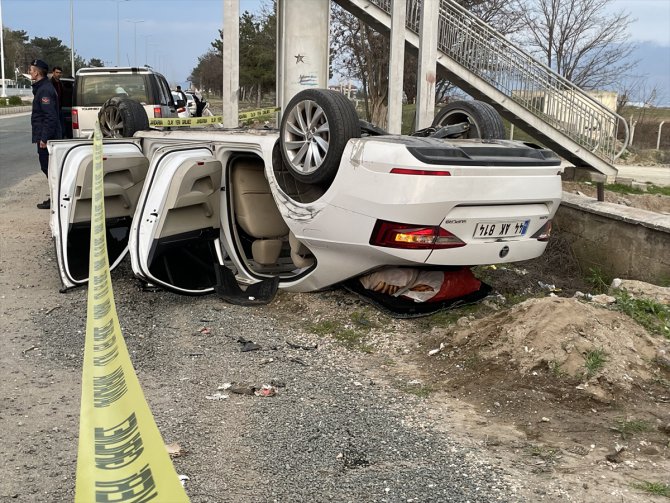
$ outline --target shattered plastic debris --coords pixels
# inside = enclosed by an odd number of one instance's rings
[[[185,487],[185,483],[191,479],[186,475],[182,474],[179,474],[178,476],[182,487]]]
[[[256,390],[254,394],[257,396],[264,397],[269,397],[273,396],[277,394],[277,388],[273,386],[269,385],[263,385],[260,389]]]
[[[579,291],[574,293],[574,298],[583,299],[587,301],[596,303],[602,305],[608,305],[612,304],[616,302],[616,298],[605,294],[594,295],[587,293],[586,294]]]
[[[168,444],[165,446],[168,453],[171,458],[181,457],[182,453],[181,447],[178,443],[174,443],[172,444]]]
[[[217,388],[217,390],[221,391],[222,390],[227,390],[233,386],[233,384],[228,382],[227,382]]]
[[[559,292],[562,290],[559,288],[555,288],[557,287],[553,284],[549,284],[538,281],[538,284],[541,289],[546,290],[550,292]]]
[[[215,400],[215,401],[228,399],[230,395],[219,393],[221,392],[217,392],[212,395],[207,395],[205,398],[209,400]]]
[[[439,353],[440,352],[444,349],[445,345],[444,343],[440,343],[440,347],[436,349],[431,350],[428,352],[428,356],[432,356]]]
[[[287,344],[290,348],[295,349],[301,349],[306,351],[313,350],[317,349],[317,344],[305,345],[294,343],[287,341]]]
[[[257,344],[256,344],[252,341],[244,339],[245,338],[240,337],[239,339],[238,337],[238,342],[242,344],[241,352],[247,352],[251,351],[260,350],[261,346]]]
[[[203,326],[198,330],[199,332],[200,333],[204,335],[210,335],[211,333],[211,331],[209,327]]]

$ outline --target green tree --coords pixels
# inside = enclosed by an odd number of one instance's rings
[[[27,73],[28,69],[27,65],[29,60],[25,50],[28,43],[29,37],[25,31],[21,30],[12,30],[8,28],[3,28],[3,39],[5,55],[5,72],[6,78],[13,79],[17,74],[22,74]]]
[[[54,36],[45,38],[37,37],[32,38],[27,49],[30,55],[30,60],[38,58],[43,60],[48,64],[50,69],[54,66],[61,66],[65,72],[69,68],[71,63],[70,48],[64,45],[60,39]]]
[[[203,91],[209,93],[213,92],[219,95],[223,84],[223,67],[221,54],[211,50],[198,58],[198,64],[193,70],[188,80],[192,82],[194,86]]]
[[[263,93],[275,91],[275,67],[276,25],[275,2],[264,4],[260,14],[255,15],[246,11],[241,14],[239,28],[239,60],[240,100],[246,100],[254,99],[260,104]],[[209,89],[222,89],[222,62],[216,63],[213,59],[218,58],[221,62],[223,45],[223,33],[219,29],[219,38],[211,42],[212,50],[199,58],[198,65],[194,69],[189,79],[197,86],[205,86],[205,81],[214,84]]]
[[[88,62],[87,66],[90,67],[104,67],[105,65],[103,61],[101,59],[97,58],[91,58]]]
[[[331,43],[335,49],[330,52],[339,56],[331,62],[336,72],[346,78],[357,80],[361,82],[364,94],[364,103],[367,120],[381,127],[386,127],[388,91],[389,31],[381,33],[366,25],[362,21],[334,4],[331,20]],[[504,34],[514,33],[520,26],[519,16],[514,13],[515,6],[510,4],[509,0],[459,0],[459,3],[476,14],[483,20],[495,27]],[[417,65],[416,51],[406,54],[403,84],[404,90],[410,102],[416,97]],[[449,81],[447,72],[438,66],[437,74],[436,91],[438,101],[448,94],[453,87]],[[417,8],[419,3],[412,3]]]

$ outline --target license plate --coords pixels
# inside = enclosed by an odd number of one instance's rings
[[[530,220],[518,220],[520,221],[496,222],[481,222],[477,223],[475,229],[473,237],[477,239],[515,237],[522,236],[526,234]]]

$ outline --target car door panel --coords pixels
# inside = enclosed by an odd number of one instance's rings
[[[222,167],[207,145],[179,145],[158,147],[152,157],[147,180],[138,205],[130,238],[130,251],[132,267],[135,274],[146,281],[179,292],[193,295],[211,293],[216,283],[215,268],[221,261],[220,227],[220,208]]]
[[[50,225],[54,239],[61,280],[65,289],[86,283],[88,279],[92,192],[91,186],[93,163],[93,143],[89,141],[59,141],[50,143],[49,181],[52,205]],[[111,269],[115,268],[126,255],[131,223],[148,168],[148,161],[142,152],[139,140],[108,140],[103,145],[103,161],[107,239],[107,250]]]

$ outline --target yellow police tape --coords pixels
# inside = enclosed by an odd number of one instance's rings
[[[223,122],[223,116],[207,116],[203,117],[177,118],[155,118],[149,120],[149,126],[170,127],[198,126],[202,126],[212,124],[219,124]]]
[[[203,117],[177,118],[155,118],[149,120],[149,126],[156,127],[181,127],[204,126],[212,124],[219,124],[223,122],[223,116],[205,116]],[[243,120],[250,119],[270,114],[279,111],[280,107],[273,107],[271,108],[259,109],[246,112],[242,112],[238,114],[238,119]]]
[[[189,502],[188,498],[179,480],[144,396],[128,354],[117,317],[109,269],[106,241],[102,155],[102,141],[99,125],[96,121],[93,146],[93,190],[91,220],[91,235],[87,321],[83,369],[79,444],[77,465],[75,503],[114,502],[143,503],[151,501]]]
[[[261,116],[270,114],[279,111],[281,107],[274,107],[270,108],[260,109],[246,112],[242,112],[237,115],[240,120],[244,119],[248,119],[255,118]]]

